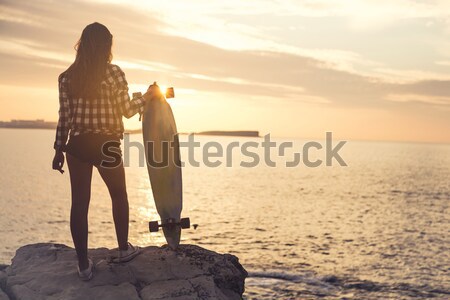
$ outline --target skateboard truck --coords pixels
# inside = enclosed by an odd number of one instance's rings
[[[170,99],[168,98],[173,98],[175,97],[174,88],[172,87],[168,87],[168,89],[167,87],[165,91],[164,95],[165,93],[165,98]],[[159,86],[156,81],[154,83],[149,86],[149,89],[151,86],[155,86],[159,88]]]
[[[165,93],[165,97],[166,99],[173,98],[175,97],[174,88],[172,87],[167,87]],[[136,92],[132,94],[132,99],[134,99],[142,97],[142,93],[140,92]],[[149,86],[158,86],[156,82]]]
[[[149,228],[150,232],[158,232],[159,228],[162,227],[170,227],[179,226],[183,229],[190,228],[190,219],[188,218],[181,218],[179,222],[172,218],[168,218],[170,219],[166,219],[164,223],[159,224],[158,221],[150,221],[149,224]]]

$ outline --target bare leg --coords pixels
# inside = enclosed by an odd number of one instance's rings
[[[112,168],[106,168],[99,166],[97,168],[102,178],[107,186],[112,200],[113,214],[118,244],[120,250],[128,250],[128,239],[129,217],[129,208],[126,187],[124,167],[123,168],[123,161],[119,166]]]
[[[88,258],[87,254],[88,244],[88,211],[90,199],[91,189],[92,170],[93,166],[91,164],[83,162],[68,153],[66,156],[70,175],[72,201],[70,219],[70,225],[72,237],[76,251],[80,270],[88,269]]]

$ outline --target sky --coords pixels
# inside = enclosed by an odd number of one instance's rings
[[[176,98],[170,100],[180,133],[208,130],[255,130],[278,137],[324,138],[327,131],[333,132],[334,137],[343,139],[450,143],[450,1],[388,0],[341,0],[287,1],[281,0],[173,1],[84,1],[80,0],[42,1],[0,0],[0,120],[42,118],[49,121],[57,121],[58,101],[57,77],[73,62],[75,55],[74,46],[85,26],[93,22],[99,22],[107,26],[113,34],[113,63],[119,65],[126,74],[131,92],[144,91],[154,80],[163,86],[174,86]],[[139,118],[134,117],[124,123],[127,129],[140,128]]]

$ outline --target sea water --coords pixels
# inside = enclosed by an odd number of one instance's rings
[[[253,160],[241,154],[237,148],[232,149],[227,166],[226,147],[232,143],[261,142],[263,138],[197,136],[200,146],[192,156],[199,162],[199,167],[187,163],[183,170],[184,203],[183,216],[189,216],[198,229],[183,230],[182,243],[195,244],[214,251],[236,255],[249,274],[244,295],[245,299],[446,299],[450,298],[450,145],[406,143],[347,141],[339,153],[348,166],[341,166],[333,160],[333,166],[308,167],[301,163],[288,169],[284,164],[291,158],[281,157],[275,147],[270,156],[277,166],[271,167],[264,162],[264,149],[255,149],[261,161],[254,167],[242,167],[239,163]],[[47,242],[72,244],[69,227],[70,187],[67,165],[63,176],[52,169],[54,130],[0,129],[0,263],[9,264],[17,248],[28,243]],[[146,168],[139,165],[140,151],[135,147],[128,151],[130,164],[125,170],[130,207],[130,242],[144,246],[165,244],[161,233],[148,233],[148,220],[158,220]],[[89,218],[89,247],[117,247],[108,192],[98,173],[94,170]],[[211,140],[224,148],[224,156],[217,159],[223,163],[216,167],[204,165],[202,147]],[[295,152],[300,152],[306,140],[274,139],[277,144],[292,140]],[[324,150],[312,149],[310,160],[321,159],[325,161]],[[182,149],[182,161],[188,161],[188,149]],[[130,141],[141,141],[141,134],[130,135]],[[183,134],[180,141],[186,141],[189,137]]]

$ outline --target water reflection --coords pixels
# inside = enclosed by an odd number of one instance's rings
[[[448,289],[450,257],[449,253],[450,147],[442,145],[350,142],[342,150],[349,167],[293,168],[272,168],[261,166],[254,168],[195,168],[188,165],[183,171],[185,201],[183,214],[199,225],[197,229],[183,231],[182,242],[196,244],[216,251],[234,253],[252,276],[247,281],[247,297],[256,299],[289,298],[332,298],[378,299],[420,297],[444,298]],[[68,221],[70,188],[67,173],[62,177],[51,169],[53,131],[1,130],[2,146],[0,150],[1,179],[0,202],[2,206],[0,230],[2,240],[1,259],[6,263],[18,246],[28,243],[50,241],[71,244]],[[158,220],[146,169],[133,164],[126,169],[128,193],[130,204],[130,241],[140,245],[161,245],[165,243],[162,233],[148,233],[148,220]],[[89,217],[89,247],[117,247],[116,242],[109,196],[100,176],[94,173],[91,205]],[[231,143],[232,138],[214,138],[223,144]],[[203,143],[212,138],[204,136],[200,138]],[[238,153],[232,159],[239,162],[241,158]],[[131,139],[140,140],[140,135],[133,135]],[[195,158],[200,159],[201,153],[197,153]]]

